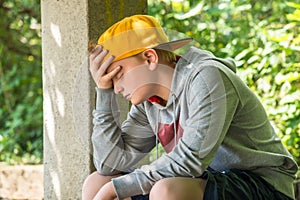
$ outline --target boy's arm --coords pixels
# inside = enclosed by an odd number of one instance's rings
[[[121,129],[119,125],[119,111],[115,96],[113,89],[102,89],[96,88],[97,92],[96,108],[93,112],[94,121],[93,119],[94,127],[92,137],[94,163],[98,172],[104,175],[114,175],[127,170],[132,167],[148,153],[155,145],[155,136],[142,110],[135,107],[131,110],[127,120],[123,124],[123,128]],[[126,131],[122,132],[122,129]]]
[[[141,168],[136,170],[132,173],[116,178],[112,180],[119,199],[139,194],[148,194],[155,182],[166,177],[199,177],[204,171],[212,160],[223,139],[232,119],[238,103],[238,98],[232,86],[230,91],[225,92],[224,84],[218,69],[213,67],[203,68],[201,73],[196,74],[188,85],[189,89],[187,93],[188,117],[185,124],[181,124],[184,132],[176,147],[170,153],[163,156],[154,162]]]

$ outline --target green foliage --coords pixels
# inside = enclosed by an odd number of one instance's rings
[[[0,22],[0,81],[0,162],[4,161],[8,163],[40,163],[42,159],[42,101],[41,58],[41,42],[40,19],[40,8],[39,1],[27,0],[5,0],[0,2],[0,13],[1,17]]]
[[[149,0],[149,14],[157,17],[166,28],[184,33],[197,41],[194,45],[213,52],[218,56],[236,58],[239,74],[263,101],[277,134],[281,137],[284,143],[300,164],[300,94],[299,90],[300,84],[300,36],[299,32],[300,14],[300,4],[299,0],[288,2],[284,2],[280,0],[266,1],[235,0],[231,1],[227,0],[220,1],[212,0],[208,1],[190,0],[182,1],[176,0]],[[0,161],[11,163],[39,163],[42,159],[42,107],[41,52],[40,7],[40,1],[26,0],[5,0],[0,2],[0,56]]]
[[[300,162],[300,49],[300,1],[286,2],[280,0],[266,1],[237,0],[229,1],[230,0],[218,1],[214,0],[208,1],[191,0],[187,1],[169,0],[159,1],[149,0],[149,14],[158,18],[164,27],[184,33],[188,36],[192,37],[198,42],[194,45],[210,51],[216,55],[222,57],[233,57],[237,62],[239,75],[261,99],[274,126],[277,134],[281,137],[283,142],[300,165]]]

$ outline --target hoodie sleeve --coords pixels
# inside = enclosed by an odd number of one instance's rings
[[[238,103],[238,97],[230,81],[224,74],[219,71],[217,67],[209,66],[200,68],[200,70],[194,73],[192,77],[188,80],[187,87],[181,97],[185,103],[181,105],[183,109],[187,108],[187,118],[184,124],[181,124],[183,131],[183,135],[173,150],[168,154],[164,155],[154,162],[149,165],[145,165],[131,173],[112,180],[119,199],[139,194],[148,194],[155,182],[161,179],[169,177],[199,177],[206,169],[214,157],[229,127]],[[130,185],[130,187],[124,187],[124,185]]]
[[[127,120],[123,124],[121,129],[118,122],[119,120],[119,112],[118,107],[113,89],[102,89],[96,88],[97,93],[96,108],[93,112],[93,123],[94,125],[92,137],[93,153],[94,163],[97,170],[100,174],[107,175],[113,175],[127,170],[132,167],[148,153],[155,145],[155,137],[153,132],[143,113],[142,108],[138,108],[133,106]]]

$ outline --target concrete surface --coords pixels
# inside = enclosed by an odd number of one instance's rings
[[[43,165],[23,166],[8,166],[0,164],[0,199],[7,199],[22,200],[26,199],[31,200],[42,200],[44,196],[43,187]]]
[[[89,74],[87,65],[88,57],[87,51],[89,41],[95,41],[104,30],[117,20],[129,15],[145,13],[147,10],[147,0],[115,0],[109,1],[87,0],[74,0],[70,1],[64,0],[41,0],[42,26],[42,43],[44,108],[44,186],[44,198],[54,200],[59,199],[66,200],[71,199],[73,200],[81,198],[81,189],[84,179],[94,170],[92,162],[90,138],[92,127],[91,113],[94,106],[95,93],[94,90],[94,85]],[[123,103],[120,110],[128,110],[128,105]]]

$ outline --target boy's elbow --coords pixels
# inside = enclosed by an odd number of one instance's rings
[[[94,164],[96,168],[98,173],[104,176],[111,176],[116,175],[121,173],[121,172],[105,165],[104,163],[100,163],[94,162]]]

